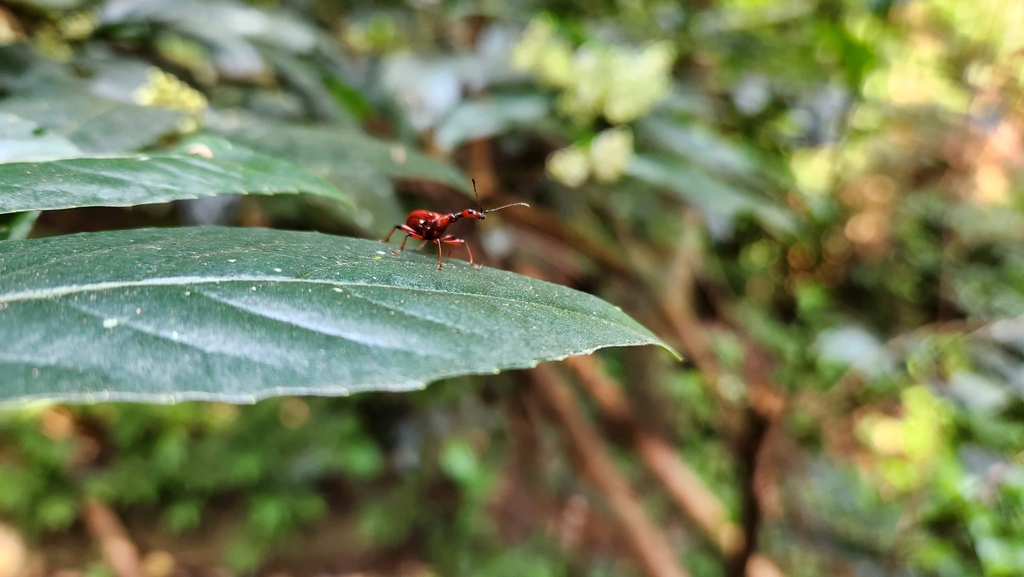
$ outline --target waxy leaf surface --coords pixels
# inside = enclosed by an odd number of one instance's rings
[[[283,394],[343,395],[363,391],[401,391],[419,388],[444,377],[528,367],[605,347],[663,343],[617,308],[591,295],[492,268],[477,270],[454,258],[439,272],[433,253],[390,255],[380,242],[302,232],[203,227],[114,231],[0,243],[0,403],[44,398],[68,401],[124,400],[166,402],[196,399],[242,402]]]

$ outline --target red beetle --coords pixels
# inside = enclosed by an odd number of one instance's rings
[[[448,256],[450,257],[453,245],[464,245],[468,253],[470,264],[479,269],[482,265],[475,265],[471,249],[465,240],[449,234],[444,234],[447,227],[461,218],[484,219],[486,214],[514,206],[530,206],[526,203],[518,202],[487,210],[469,208],[458,212],[443,214],[422,209],[413,211],[408,215],[405,223],[395,226],[381,242],[388,242],[395,231],[400,230],[407,233],[399,249],[390,253],[396,256],[403,251],[408,238],[422,239],[423,243],[417,248],[421,248],[428,242],[437,243],[439,255],[438,270],[443,269],[442,244],[449,245]],[[479,204],[480,200],[477,193],[474,178],[473,187]]]

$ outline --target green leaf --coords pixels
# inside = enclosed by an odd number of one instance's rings
[[[354,118],[342,107],[326,84],[324,78],[324,72],[314,64],[285,50],[276,49],[269,47],[262,47],[259,54],[276,69],[283,83],[299,94],[316,117],[336,127],[343,126],[349,130],[355,129],[357,124]]]
[[[765,226],[777,233],[792,233],[796,228],[796,222],[790,213],[740,187],[717,178],[698,168],[667,158],[638,155],[632,159],[626,173],[650,184],[666,188],[708,215],[732,220],[741,215],[752,214]]]
[[[51,133],[37,124],[14,115],[0,112],[0,163],[20,161],[45,160],[55,158],[61,158],[81,156],[82,154],[79,148],[65,138]]]
[[[406,221],[406,214],[398,204],[389,175],[399,173],[393,167],[393,159],[369,148],[365,148],[367,136],[351,128],[320,128],[265,120],[235,113],[210,114],[210,128],[254,150],[294,161],[327,180],[351,197],[356,207],[350,219],[363,229],[383,235],[396,223]],[[441,174],[441,178],[454,180],[464,187],[465,179],[453,168],[427,158],[433,167],[424,174]],[[420,153],[411,153],[418,158]]]
[[[179,134],[184,125],[194,125],[196,120],[189,112],[153,106],[141,106],[130,102],[132,92],[126,92],[122,79],[112,85],[108,73],[119,76],[113,68],[124,68],[128,59],[111,57],[97,58],[103,50],[94,50],[82,63],[94,66],[102,61],[101,71],[87,80],[81,77],[82,70],[41,56],[24,45],[0,46],[0,91],[8,93],[9,97],[0,100],[0,112],[32,121],[55,136],[62,137],[85,152],[106,154],[130,152],[150,146],[167,136]],[[149,69],[140,62],[134,62],[134,68]],[[108,98],[113,93],[121,98]]]
[[[101,17],[105,25],[116,25],[144,23],[167,26],[211,44],[235,44],[244,39],[296,53],[309,53],[316,47],[320,34],[316,26],[301,15],[288,10],[251,6],[241,2],[201,0],[181,0],[171,3],[131,0],[108,6]]]
[[[347,202],[347,197],[329,184],[290,162],[260,154],[215,137],[196,137],[186,141],[170,152],[113,157],[77,158],[34,163],[0,163],[0,214],[20,211],[62,209],[84,206],[124,206],[205,197],[221,194],[263,194],[312,193]]]
[[[451,151],[461,144],[471,140],[495,136],[515,127],[540,124],[551,114],[551,100],[543,94],[522,94],[500,95],[484,99],[460,102],[441,122],[435,132],[434,141],[442,150]]]
[[[9,94],[21,94],[40,89],[52,90],[56,87],[70,88],[74,81],[68,67],[64,64],[41,56],[29,43],[16,43],[0,46],[0,91]]]
[[[364,391],[406,391],[445,377],[496,372],[587,353],[603,347],[654,344],[669,347],[617,308],[588,294],[495,269],[475,269],[456,259],[439,271],[432,253],[391,255],[376,241],[279,230],[204,227],[113,231],[0,243],[0,401],[51,399],[66,401],[120,400],[170,402],[192,399],[249,402],[270,396],[293,394],[342,395]]]
[[[57,86],[42,88],[24,96],[16,96],[0,101],[0,113],[6,113],[33,121],[53,134],[62,137],[88,153],[103,154],[128,152],[150,146],[166,136],[179,133],[180,123],[188,117],[187,113],[158,107],[147,107],[110,100],[89,94],[84,83],[67,83]]]
[[[323,164],[323,168],[337,173],[342,176],[352,172],[356,178],[369,178],[375,174],[383,174],[392,178],[433,181],[448,185],[467,194],[472,195],[469,183],[457,168],[434,159],[403,144],[375,138],[360,131],[338,127],[308,126],[268,121],[235,112],[227,112],[209,117],[209,128],[231,139],[256,149],[291,158],[297,162]]]
[[[638,140],[646,141],[675,154],[704,169],[753,181],[757,181],[759,168],[752,153],[741,145],[727,140],[721,135],[700,125],[680,122],[663,116],[640,119],[637,123]]]
[[[81,155],[81,151],[72,143],[61,137],[52,135],[34,123],[9,114],[0,113],[0,163],[16,161],[37,160]],[[0,240],[13,239],[18,240],[27,238],[39,216],[40,211],[30,211],[0,216]]]

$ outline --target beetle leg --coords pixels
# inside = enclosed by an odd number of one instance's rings
[[[400,229],[402,225],[396,225],[382,240],[381,238],[381,242],[386,243],[388,242],[395,231]]]
[[[442,242],[439,238],[434,241],[437,244],[438,248],[439,257],[439,261],[438,270],[442,270],[443,268],[442,246]]]
[[[404,247],[409,237],[412,237],[418,239],[424,238],[414,229],[405,224],[400,225],[396,225],[381,242],[388,242],[391,237],[396,230],[400,230],[407,233],[405,238],[404,238],[400,247],[397,251],[391,251],[391,255],[399,255],[404,249]]]
[[[460,238],[456,238],[451,235],[446,235],[437,242],[449,245],[449,256],[452,249],[452,245],[461,245],[465,247],[467,251],[470,263],[473,267],[478,269],[482,268],[482,265],[477,265],[474,261],[472,252],[468,242]]]
[[[410,235],[406,235],[403,239],[399,249],[396,251],[391,251],[390,255],[396,256],[400,254],[404,249],[406,243]]]

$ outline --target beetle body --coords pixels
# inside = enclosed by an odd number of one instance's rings
[[[463,218],[484,220],[485,213],[492,212],[517,205],[530,206],[525,203],[515,203],[486,211],[468,208],[458,212],[444,214],[421,209],[410,212],[404,224],[396,225],[381,242],[388,242],[395,231],[400,230],[407,233],[399,249],[390,253],[395,256],[402,252],[408,239],[412,238],[424,241],[419,248],[430,242],[437,244],[439,257],[438,271],[443,268],[442,245],[448,245],[449,257],[453,246],[458,245],[465,246],[471,264],[476,268],[482,268],[474,262],[471,249],[465,240],[445,233],[446,229],[453,223]],[[474,180],[474,192],[476,191]]]
[[[474,209],[468,209],[459,213],[443,214],[421,209],[412,211],[407,217],[405,225],[417,232],[420,238],[429,241],[433,241],[441,238],[449,225],[464,217],[483,219],[484,215]]]

